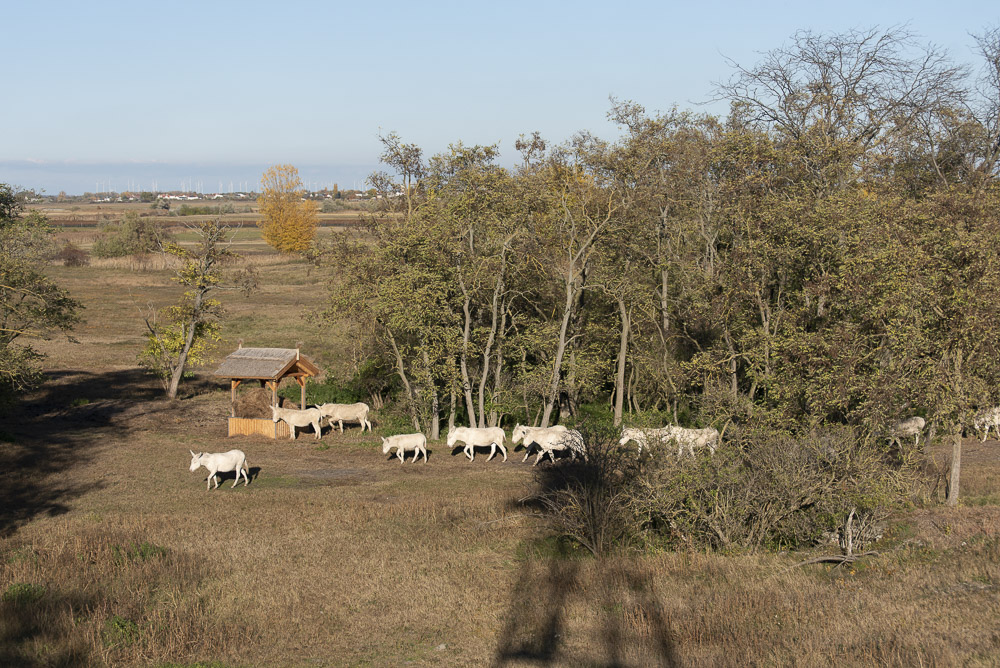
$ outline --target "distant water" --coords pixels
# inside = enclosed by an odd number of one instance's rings
[[[92,163],[0,161],[0,182],[55,195],[63,191],[68,195],[91,193],[135,191],[195,191],[204,193],[258,191],[261,174],[272,164],[218,164],[196,163],[185,164],[151,163]],[[367,188],[366,179],[379,165],[332,165],[296,165],[305,186],[311,190],[332,189],[335,184],[342,190]]]

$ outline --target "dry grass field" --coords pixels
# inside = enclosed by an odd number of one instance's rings
[[[793,565],[819,553],[726,555],[691,552],[625,555],[597,562],[547,538],[542,523],[518,502],[533,489],[533,470],[516,454],[505,463],[479,456],[471,463],[441,443],[430,443],[430,463],[404,464],[382,455],[377,436],[325,431],[321,442],[306,434],[295,441],[226,437],[229,389],[203,371],[182,386],[182,400],[165,402],[158,384],[135,368],[142,339],[141,306],[168,304],[178,296],[168,269],[96,263],[82,268],[51,267],[51,275],[87,306],[74,341],[42,342],[50,380],[0,426],[0,665],[49,666],[107,665],[178,666],[502,665],[507,666],[1000,665],[1000,442],[967,442],[961,508],[917,507],[895,518],[875,556],[847,567]],[[263,291],[251,299],[226,294],[228,351],[240,337],[250,345],[293,346],[297,340],[322,366],[347,364],[337,352],[342,333],[310,324],[305,315],[323,296],[322,278],[299,263],[270,256],[249,229],[240,243],[260,261]],[[189,473],[189,451],[222,451],[237,447],[248,453],[252,484],[231,489],[232,473],[217,491],[206,492],[204,471]]]

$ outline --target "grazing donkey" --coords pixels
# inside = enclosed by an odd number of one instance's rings
[[[321,439],[321,421],[323,416],[319,409],[315,408],[311,408],[302,410],[281,408],[272,405],[272,420],[276,423],[280,420],[285,421],[289,426],[291,440],[295,440],[296,436],[295,427],[304,427],[311,424],[314,430],[316,439]]]

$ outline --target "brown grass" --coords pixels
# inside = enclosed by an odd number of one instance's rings
[[[1000,444],[969,441],[964,459],[963,506],[953,511],[933,504],[895,517],[877,557],[839,568],[822,565],[793,567],[810,554],[714,555],[665,552],[595,560],[544,536],[533,514],[516,503],[532,489],[531,464],[455,456],[443,443],[431,443],[430,463],[404,464],[381,454],[377,435],[326,430],[320,443],[307,433],[295,441],[226,437],[229,389],[203,372],[182,386],[185,398],[171,404],[160,399],[161,388],[133,365],[143,337],[136,304],[166,305],[180,295],[168,271],[51,267],[54,278],[87,304],[87,321],[74,332],[79,342],[44,341],[52,379],[0,428],[0,665],[159,665],[217,661],[227,666],[386,665],[742,666],[747,665],[996,665],[1000,660],[1000,509],[997,505]],[[226,294],[228,351],[240,337],[249,345],[287,346],[304,339],[306,353],[325,364],[343,364],[341,333],[313,326],[303,315],[323,297],[323,276],[286,261],[263,267],[263,292],[252,298]],[[250,485],[205,492],[205,472],[188,473],[189,450],[220,451],[236,447],[246,451],[253,478]]]

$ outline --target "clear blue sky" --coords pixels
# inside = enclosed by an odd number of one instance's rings
[[[709,97],[712,83],[730,75],[726,57],[750,66],[759,53],[783,45],[798,28],[829,32],[902,24],[966,62],[973,60],[970,33],[1000,23],[1000,3],[923,1],[761,2],[547,2],[352,2],[133,2],[35,0],[5,3],[0,56],[5,72],[0,113],[0,182],[77,194],[102,186],[179,189],[183,179],[207,192],[248,182],[252,189],[268,164],[293,163],[312,184],[352,187],[377,166],[380,132],[394,131],[433,154],[453,142],[498,144],[510,163],[517,135],[537,130],[550,141],[563,141],[582,129],[610,139],[616,130],[606,119],[610,96],[636,101],[651,111],[691,107]],[[706,108],[724,114],[724,105]]]

